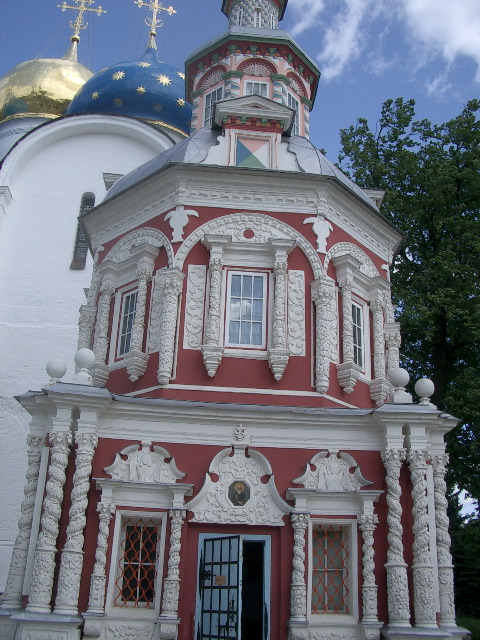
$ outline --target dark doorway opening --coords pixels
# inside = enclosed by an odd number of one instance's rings
[[[242,601],[241,616],[241,638],[247,640],[263,640],[266,636],[268,627],[267,614],[264,598],[264,560],[265,546],[263,542],[257,541],[250,541],[244,540],[243,545],[242,580],[242,592],[241,597]]]

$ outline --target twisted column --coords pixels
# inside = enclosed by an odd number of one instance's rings
[[[55,607],[55,613],[78,614],[78,601],[83,560],[84,529],[86,522],[85,512],[88,504],[87,496],[90,485],[89,479],[92,469],[92,460],[98,441],[97,435],[90,434],[75,433],[75,442],[77,446],[76,457],[76,468],[73,478],[73,486],[71,494],[71,506],[69,512],[69,521],[66,532],[66,539],[61,558]]]
[[[437,628],[435,595],[433,587],[434,582],[433,569],[431,559],[428,517],[427,484],[426,476],[427,464],[431,457],[430,453],[425,450],[410,450],[407,457],[411,476],[413,506],[412,510],[414,539],[413,546],[413,578],[415,621],[416,626],[433,628]]]
[[[125,356],[126,366],[130,381],[136,381],[144,374],[148,361],[148,355],[143,350],[143,342],[145,330],[145,320],[148,282],[150,281],[153,271],[153,260],[146,258],[140,260],[137,270],[138,286],[134,320],[132,330],[129,352]]]
[[[387,575],[387,590],[389,621],[390,626],[410,627],[409,597],[407,575],[407,566],[404,561],[402,535],[403,531],[401,522],[402,508],[400,503],[401,491],[399,480],[401,467],[406,458],[406,451],[402,449],[387,449],[382,454],[382,460],[386,469],[387,503],[388,544],[386,569]]]
[[[223,356],[223,349],[220,345],[221,311],[221,288],[223,264],[221,257],[210,258],[209,265],[210,282],[209,291],[209,306],[206,321],[205,338],[205,342],[202,346],[202,353],[205,367],[209,376],[214,377]]]
[[[316,376],[316,389],[318,393],[327,393],[329,384],[330,365],[333,339],[333,334],[336,325],[335,310],[335,285],[332,279],[327,277],[323,277],[316,280],[312,285],[312,296],[316,309],[316,364],[315,368]]]
[[[159,383],[164,385],[168,384],[172,375],[174,356],[179,296],[182,290],[182,285],[184,274],[177,269],[161,269],[157,276],[157,282],[161,290],[162,296],[161,317],[159,331],[159,362],[157,374],[157,378]]]
[[[96,362],[94,376],[94,384],[97,386],[105,386],[108,376],[108,368],[106,362],[108,347],[108,334],[111,300],[115,292],[115,284],[109,281],[104,281],[101,286],[101,293],[98,304],[98,308],[93,348],[96,358]]]
[[[280,380],[288,363],[290,352],[287,348],[286,339],[286,290],[287,268],[286,256],[279,256],[275,262],[274,271],[274,301],[272,331],[272,347],[268,351],[268,357],[269,365],[274,375],[275,380]]]
[[[454,580],[452,558],[450,551],[451,541],[449,530],[449,521],[447,513],[447,507],[445,475],[449,458],[447,454],[435,454],[432,459],[434,486],[434,495],[437,551],[440,609],[440,625],[446,627],[456,627],[454,599]]]
[[[50,612],[50,602],[52,594],[53,581],[55,565],[56,543],[59,531],[59,521],[61,514],[61,507],[63,499],[63,487],[66,478],[65,471],[68,461],[69,448],[72,441],[72,434],[68,432],[50,432],[49,440],[52,445],[50,463],[48,470],[48,480],[46,484],[41,521],[41,530],[37,539],[32,576],[31,588],[27,610],[33,612]]]
[[[170,546],[168,564],[168,573],[164,582],[161,617],[172,618],[178,618],[178,608],[180,588],[179,565],[180,561],[181,541],[181,531],[185,515],[185,509],[174,509],[169,512],[171,521],[170,542]]]
[[[22,592],[24,576],[27,562],[31,531],[42,451],[45,443],[45,438],[29,435],[27,439],[28,451],[28,465],[26,475],[26,483],[24,489],[24,497],[21,507],[21,514],[18,524],[18,532],[15,542],[5,590],[0,608],[5,609],[22,609]]]
[[[90,592],[87,613],[104,614],[105,600],[106,574],[105,573],[110,521],[115,511],[115,505],[108,502],[103,502],[97,503],[97,511],[99,515],[99,530],[97,538],[97,545],[95,555],[95,562],[90,583]]]
[[[305,532],[309,523],[309,513],[292,513],[291,516],[292,525],[294,532],[293,565],[291,588],[291,621],[303,621],[307,620],[306,603],[305,559]]]
[[[374,533],[379,517],[375,514],[364,515],[359,518],[359,526],[362,533],[363,541],[363,573],[362,595],[363,607],[363,613],[362,622],[367,623],[378,622],[378,605],[377,596],[378,588],[375,580],[374,541]]]

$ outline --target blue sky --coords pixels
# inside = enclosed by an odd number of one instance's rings
[[[416,99],[418,117],[441,122],[458,114],[467,100],[480,94],[480,2],[476,0],[329,0],[290,0],[281,26],[293,36],[304,50],[319,66],[322,76],[312,117],[311,138],[317,146],[325,148],[330,159],[336,161],[339,148],[339,129],[354,123],[358,117],[366,117],[373,123],[378,116],[381,103],[386,99],[400,96]],[[59,0],[16,0],[2,5],[2,21],[0,31],[0,77],[20,62],[36,57],[61,57],[67,48],[71,32],[69,22],[76,14],[58,9]],[[108,12],[101,16],[88,14],[88,28],[83,31],[79,51],[79,60],[93,71],[123,60],[134,59],[141,54],[147,41],[146,10],[135,5],[132,0],[97,0],[93,7],[102,6]],[[221,0],[170,0],[178,13],[172,16],[165,14],[164,25],[157,38],[160,57],[163,61],[182,67],[185,59],[191,51],[227,28],[227,21],[221,12]]]

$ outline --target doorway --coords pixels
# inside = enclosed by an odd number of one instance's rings
[[[199,541],[199,562],[197,595],[196,640],[221,640],[225,639],[238,640],[269,640],[270,575],[270,536],[241,535],[233,536],[225,535],[217,536],[202,534]]]

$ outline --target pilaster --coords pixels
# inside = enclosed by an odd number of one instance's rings
[[[126,364],[127,372],[131,381],[137,381],[145,372],[149,357],[143,350],[143,344],[145,329],[145,320],[148,284],[152,277],[154,265],[153,259],[149,257],[141,258],[137,269],[138,287],[137,299],[129,352],[125,355],[124,360]]]
[[[160,325],[159,328],[159,361],[157,375],[158,382],[162,385],[167,385],[172,375],[175,349],[175,339],[177,327],[178,307],[179,294],[181,294],[184,275],[178,268],[172,269],[162,269],[155,275],[156,283],[162,291],[162,298]]]
[[[325,275],[312,282],[312,296],[316,309],[316,365],[315,369],[316,377],[316,389],[318,393],[324,393],[328,392],[331,355],[332,336],[336,326],[335,309],[335,284],[333,280]]]
[[[96,361],[94,375],[94,382],[95,386],[105,386],[108,379],[109,372],[106,362],[108,347],[108,333],[110,313],[111,301],[115,291],[115,284],[108,279],[103,281],[100,290],[101,294],[99,300],[94,339],[93,350],[96,357]]]

